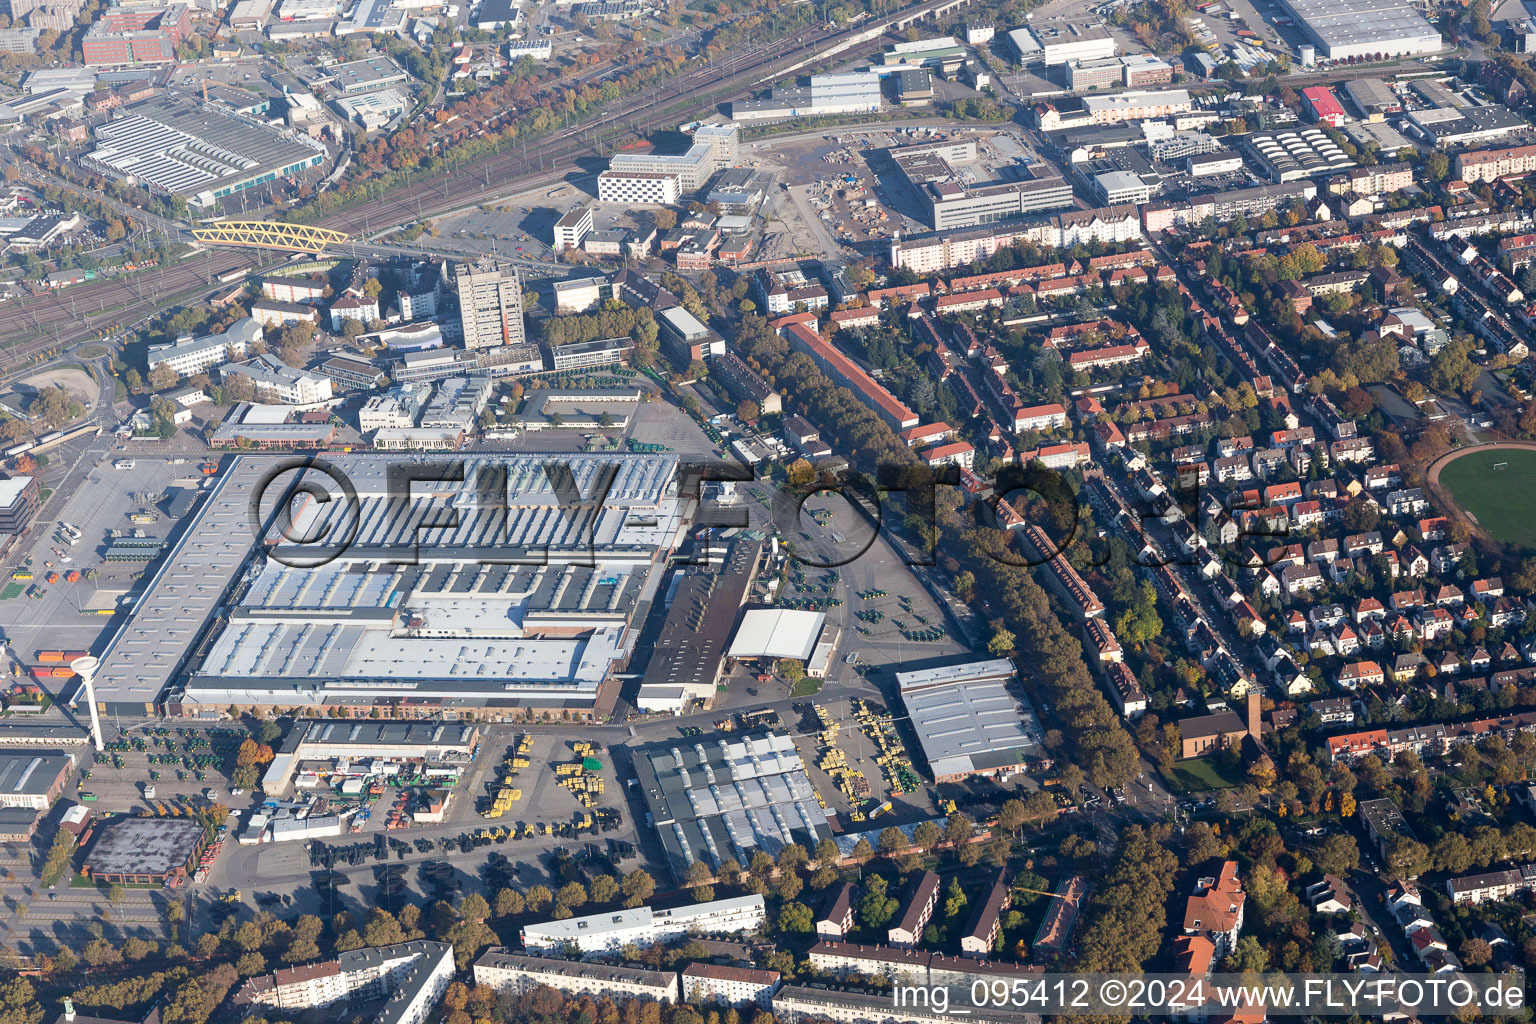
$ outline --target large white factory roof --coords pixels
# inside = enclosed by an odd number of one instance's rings
[[[1441,45],[1441,36],[1426,19],[1404,0],[1284,0],[1285,5],[1322,48],[1326,56],[1337,58],[1378,53],[1389,56],[1407,53],[1437,52]]]
[[[766,608],[746,610],[729,650],[729,657],[737,659],[752,659],[765,658],[810,660],[825,623],[826,615],[820,612]]]
[[[676,545],[687,508],[678,493],[674,455],[560,455],[556,463],[572,474],[563,504],[539,454],[463,459],[465,482],[414,482],[407,502],[391,498],[390,468],[412,463],[440,472],[453,458],[332,457],[358,500],[309,501],[287,533],[326,541],[356,535],[327,564],[310,569],[256,556],[251,507],[255,490],[276,459],[242,456],[227,470],[138,602],[135,613],[106,650],[97,683],[99,701],[133,711],[154,703],[181,672],[190,671],[184,695],[188,703],[318,703],[385,694],[450,701],[532,697],[591,702],[616,659],[626,655],[635,641],[629,620],[656,587],[658,559]],[[212,614],[243,568],[247,585],[219,625]],[[187,657],[206,629],[219,629],[199,662]],[[267,494],[259,510],[270,511],[277,495]],[[504,466],[506,482],[491,474]]]
[[[1043,739],[1036,717],[1007,689],[1006,680],[1012,673],[1012,664],[1002,658],[897,675],[901,695],[928,762],[935,776],[950,776],[988,769],[1006,762],[1016,763],[1020,753],[1038,749]]]

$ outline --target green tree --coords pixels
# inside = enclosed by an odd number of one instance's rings
[[[472,893],[464,897],[459,907],[459,913],[466,920],[478,922],[487,919],[491,914],[491,909],[484,897],[476,893]],[[581,901],[585,901],[585,894],[583,890]],[[579,883],[572,883],[580,888]],[[574,906],[580,903],[569,903]],[[562,889],[562,894],[566,890]]]
[[[1252,934],[1240,935],[1232,951],[1225,960],[1223,966],[1224,970],[1234,973],[1253,972],[1263,972],[1269,968],[1269,954],[1256,936]]]
[[[536,884],[528,889],[524,896],[525,907],[529,912],[540,913],[546,910],[553,901],[553,895],[548,888],[540,884]]]
[[[505,917],[523,913],[524,907],[523,895],[512,889],[503,887],[495,894],[494,903],[495,917]]]
[[[586,903],[588,897],[586,889],[580,882],[572,880],[560,888],[555,897],[556,905],[572,909],[579,907]]]
[[[60,881],[66,871],[71,868],[75,846],[75,837],[68,830],[60,829],[55,835],[42,870],[41,881],[45,887],[52,887]]]
[[[781,932],[793,935],[809,935],[814,929],[814,916],[809,907],[802,903],[792,901],[782,905],[778,919],[778,927]]]
[[[654,880],[644,869],[636,869],[625,876],[621,884],[621,889],[627,907],[637,907],[649,900],[654,892]]]
[[[860,919],[867,928],[876,929],[883,927],[892,919],[898,907],[898,901],[887,894],[888,882],[879,874],[871,874],[865,882],[865,891],[859,902],[858,913]]]
[[[619,881],[610,875],[599,875],[592,879],[590,886],[590,898],[593,903],[604,904],[611,903],[618,897],[620,890]]]

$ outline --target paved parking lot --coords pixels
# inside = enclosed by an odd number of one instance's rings
[[[146,567],[144,563],[107,563],[102,560],[112,530],[142,530],[147,536],[169,540],[179,524],[165,517],[163,500],[152,504],[135,498],[162,495],[176,487],[200,487],[206,479],[198,470],[199,459],[134,456],[132,469],[113,469],[118,453],[113,453],[85,474],[82,484],[62,505],[50,504],[6,564],[4,583],[14,568],[30,568],[36,578],[25,585],[36,585],[43,596],[36,599],[20,596],[0,602],[0,628],[10,643],[10,654],[19,666],[35,664],[38,649],[97,650],[115,621],[113,616],[94,613],[87,608],[103,602],[111,607],[117,595],[134,589]],[[83,534],[79,543],[70,547],[54,538],[58,522],[71,522]],[[147,505],[155,521],[138,525],[129,521],[128,515]],[[82,579],[72,584],[61,577],[72,569],[81,570]],[[58,583],[48,584],[44,576],[51,571],[62,573]],[[83,578],[87,570],[96,570],[97,579]],[[107,592],[96,601],[98,591]]]

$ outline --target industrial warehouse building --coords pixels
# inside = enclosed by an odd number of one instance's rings
[[[732,736],[720,735],[659,742],[634,749],[634,772],[673,872],[681,880],[690,864],[700,860],[714,868],[729,857],[745,865],[759,848],[772,856],[793,841],[813,850],[820,839],[831,837],[824,809],[819,805],[794,740],[784,733],[761,732]]]
[[[327,156],[324,146],[306,135],[274,127],[242,115],[172,96],[160,96],[117,110],[111,120],[93,129],[97,145],[80,160],[83,166],[116,180],[134,179],[157,193],[182,197],[195,207],[211,207],[217,199],[319,166]]]
[[[711,700],[721,679],[728,641],[738,613],[763,562],[763,542],[740,537],[732,543],[728,554],[715,565],[692,569],[675,577],[668,615],[655,642],[635,702],[641,711],[680,713],[692,702]]]
[[[268,797],[287,794],[296,774],[305,772],[305,762],[328,762],[337,760],[381,762],[395,764],[407,763],[463,769],[471,763],[480,743],[480,729],[475,723],[442,721],[386,722],[369,720],[321,721],[297,724],[285,739],[263,777],[262,790]]]
[[[1011,775],[1044,752],[1043,732],[1032,710],[1009,688],[1016,671],[1008,659],[991,659],[936,668],[896,673],[900,694],[936,782],[957,781],[971,775]]]
[[[1021,64],[1039,62],[1051,67],[1079,61],[1091,61],[1116,56],[1117,45],[1113,35],[1101,24],[1045,24],[1014,29],[1006,34],[1008,47]]]
[[[97,827],[95,838],[87,854],[82,873],[94,883],[164,885],[173,877],[186,878],[208,844],[211,829],[193,820],[180,818],[131,817],[110,821]]]
[[[880,73],[870,70],[811,76],[807,85],[775,88],[767,98],[741,100],[731,103],[731,118],[737,122],[779,120],[796,117],[813,117],[857,113],[872,113],[881,110],[882,90]]]
[[[773,608],[752,608],[745,612],[728,653],[731,659],[742,661],[774,662],[786,659],[798,661],[804,666],[806,674],[814,678],[825,678],[839,635],[836,629],[828,630],[826,614],[822,612]]]
[[[1282,0],[1283,6],[1316,44],[1320,55],[1332,60],[1345,60],[1358,57],[1388,58],[1441,52],[1442,37],[1407,0]]]
[[[586,718],[604,714],[617,694],[613,670],[627,662],[638,632],[630,627],[654,599],[663,564],[683,535],[687,503],[679,491],[677,456],[656,454],[569,455],[559,462],[564,487],[589,496],[613,473],[602,504],[564,507],[542,455],[463,460],[463,481],[413,487],[408,504],[391,498],[390,460],[366,456],[333,456],[358,500],[303,503],[290,526],[322,543],[288,548],[267,504],[261,537],[252,536],[250,508],[271,463],[238,457],[222,475],[156,571],[133,613],[104,650],[95,689],[102,709],[142,714],[160,705],[173,716],[236,708],[393,719],[435,718],[447,714],[500,720]],[[444,477],[452,459],[421,455],[414,462],[425,478]],[[422,524],[457,509],[458,524],[437,529]],[[316,474],[315,485],[336,489],[336,480]]]
[[[0,750],[0,807],[23,808],[34,811],[46,811],[58,799],[75,765],[73,756],[61,753],[37,753],[30,751]]]

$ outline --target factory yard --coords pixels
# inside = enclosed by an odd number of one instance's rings
[[[198,491],[207,479],[199,470],[200,460],[181,457],[116,457],[105,459],[89,471],[83,483],[63,506],[51,505],[52,517],[35,522],[21,549],[6,563],[13,569],[0,580],[0,629],[7,640],[14,675],[36,664],[38,650],[94,650],[120,620],[113,613],[127,606],[125,599],[138,590],[147,562],[104,560],[112,531],[142,531],[145,537],[168,542],[182,523],[168,518],[169,496],[178,491]],[[80,540],[73,546],[60,537],[59,523],[68,523],[80,531]],[[15,573],[32,573],[32,580],[16,580]],[[48,583],[48,573],[59,572],[58,582]],[[73,570],[81,575],[75,582],[66,578]],[[35,585],[34,598],[26,594]]]

